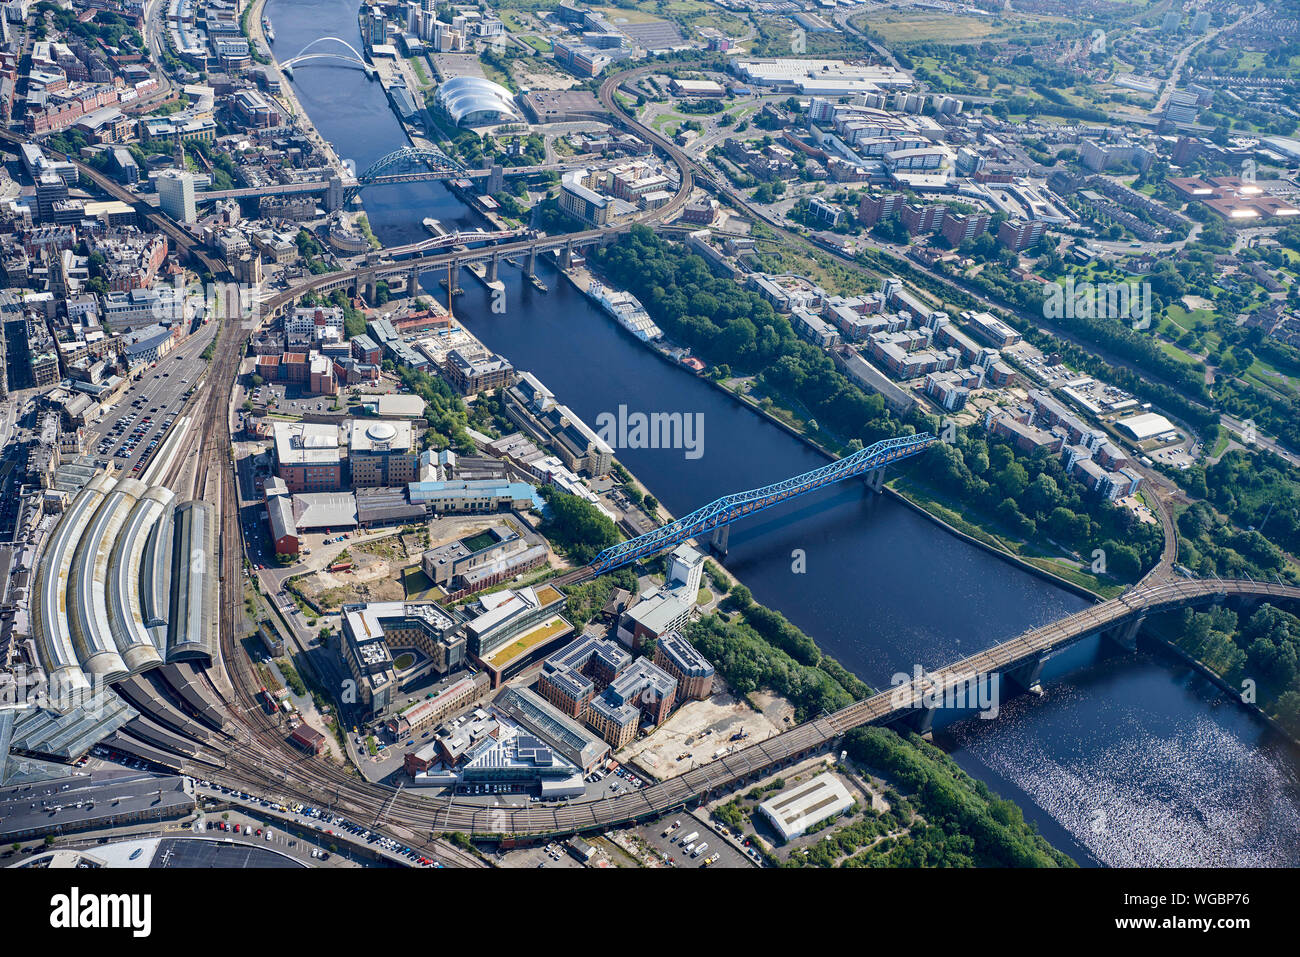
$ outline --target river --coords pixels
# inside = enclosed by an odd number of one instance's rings
[[[1048,839],[1085,865],[1300,865],[1300,760],[1267,726],[1230,702],[1194,671],[1163,656],[1115,654],[1093,639],[1048,661],[1042,698],[1025,696],[1006,703],[996,722],[967,718],[936,729],[936,740],[972,775],[1021,805]],[[965,542],[899,503],[846,482],[733,527],[726,565],[761,602],[779,610],[870,685],[885,688],[895,673],[939,666],[1083,607],[1085,600]],[[535,374],[590,425],[602,411],[698,413],[703,424],[702,455],[689,459],[683,450],[622,449],[617,455],[674,514],[681,515],[722,494],[754,487],[824,464],[824,457],[692,374],[659,358],[616,325],[541,259],[538,273],[551,291],[538,292],[511,266],[502,266],[507,311],[494,314],[485,288],[465,272],[454,312],[485,344]],[[293,89],[320,132],[359,169],[408,142],[380,86],[353,68],[317,63],[297,69]],[[373,230],[389,246],[423,237],[421,220],[429,215],[450,225],[482,223],[438,182],[367,189],[362,198]],[[319,36],[337,35],[359,46],[355,0],[270,0],[278,57],[287,59]],[[444,296],[433,275],[424,276],[429,293]]]

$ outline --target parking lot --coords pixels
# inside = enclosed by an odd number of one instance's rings
[[[545,846],[529,847],[508,852],[502,859],[502,864],[507,867],[522,868],[580,868],[584,866],[560,844],[554,843]]]
[[[300,804],[286,805],[200,780],[197,785],[200,792],[231,803],[236,810],[208,816],[209,829],[245,834],[248,826],[254,826],[253,836],[265,840],[267,830],[273,831],[269,840],[273,844],[281,842],[288,851],[320,861],[330,861],[333,854],[340,854],[346,859],[351,858],[353,845],[366,846],[371,853],[386,861],[417,867],[442,867],[440,863],[421,856],[417,851],[324,809]],[[283,818],[282,824],[267,823],[259,818],[259,811]],[[295,830],[312,834],[310,839],[284,831],[284,822],[291,824]]]
[[[697,815],[686,812],[680,812],[650,824],[638,827],[629,832],[642,842],[667,860],[668,866],[688,868],[713,867],[736,868],[758,866],[758,860],[750,859],[718,831],[721,825],[708,819],[703,813]]]
[[[306,395],[301,385],[264,382],[261,386],[254,385],[247,394],[248,400],[252,402],[255,408],[263,410],[272,410],[279,414],[290,415],[335,411],[335,398],[330,396]]]
[[[203,376],[208,364],[200,355],[214,336],[216,323],[201,328],[169,354],[144,370],[133,384],[87,433],[87,451],[95,456],[97,464],[102,468],[112,465],[122,472],[137,478],[147,465],[176,419],[189,393]]]

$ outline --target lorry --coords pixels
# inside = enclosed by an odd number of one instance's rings
[[[701,842],[693,851],[691,855],[694,858],[698,858],[702,853],[706,851],[709,846],[707,842]]]
[[[695,841],[699,836],[699,831],[693,831],[681,839],[679,843],[683,847]]]

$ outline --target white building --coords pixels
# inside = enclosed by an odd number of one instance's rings
[[[186,223],[192,223],[197,219],[195,196],[194,178],[192,174],[181,170],[167,169],[157,175],[157,187],[162,211],[174,219]]]
[[[832,816],[853,807],[854,799],[837,776],[828,772],[780,793],[759,805],[759,809],[769,820],[784,840],[788,842],[804,834],[808,829]]]

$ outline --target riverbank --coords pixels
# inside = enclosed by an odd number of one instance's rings
[[[1148,656],[1098,657],[1095,643],[1084,643],[1053,658],[1046,697],[1017,697],[999,722],[969,722],[954,756],[970,774],[1016,802],[1058,848],[1086,848],[1098,859],[1119,864],[1296,863],[1300,858],[1300,799],[1271,782],[1295,781],[1296,763],[1269,731],[1241,710],[1222,707],[1219,689],[1192,671]],[[1025,629],[1041,626],[1088,606],[1088,600],[968,545],[890,496],[865,496],[857,483],[842,483],[733,528],[728,564],[765,607],[778,609],[854,672],[880,688],[897,671],[954,660]],[[828,457],[707,389],[623,339],[586,298],[559,279],[548,257],[537,265],[551,292],[543,296],[515,270],[502,270],[512,308],[493,314],[490,293],[469,282],[456,310],[485,346],[535,373],[589,423],[622,404],[638,409],[689,409],[707,414],[709,454],[695,460],[665,451],[621,450],[620,459],[678,516],[723,494],[824,465]],[[294,89],[341,153],[369,163],[406,143],[381,90],[353,69],[302,70]],[[390,246],[424,239],[423,216],[473,228],[478,218],[440,184],[413,183],[368,190],[365,205],[375,232]],[[280,0],[269,8],[285,56],[324,34],[353,37],[356,0]],[[1101,834],[1089,825],[1092,811],[1103,811],[1111,825]],[[806,575],[791,568],[795,549],[808,558]],[[1207,779],[1226,787],[1198,787]]]
[[[1123,586],[1115,585],[1115,594],[1107,594],[1038,566],[1017,554],[995,537],[991,542],[959,529],[930,507],[886,483],[882,492],[929,519],[953,535],[997,558],[1092,601],[1104,601],[1123,591]],[[699,379],[728,397],[734,403],[752,411],[826,458],[828,462],[838,460],[841,456],[750,397],[736,392],[721,382],[700,374]],[[681,368],[682,364],[653,342],[641,340],[620,326],[613,318],[606,316],[609,322],[667,364]],[[598,278],[593,270],[585,266],[570,270],[560,270],[560,274],[576,289],[586,295],[587,291],[581,280],[581,273]],[[976,529],[980,525],[963,515],[962,519]],[[795,415],[789,409],[783,409],[790,415]]]

